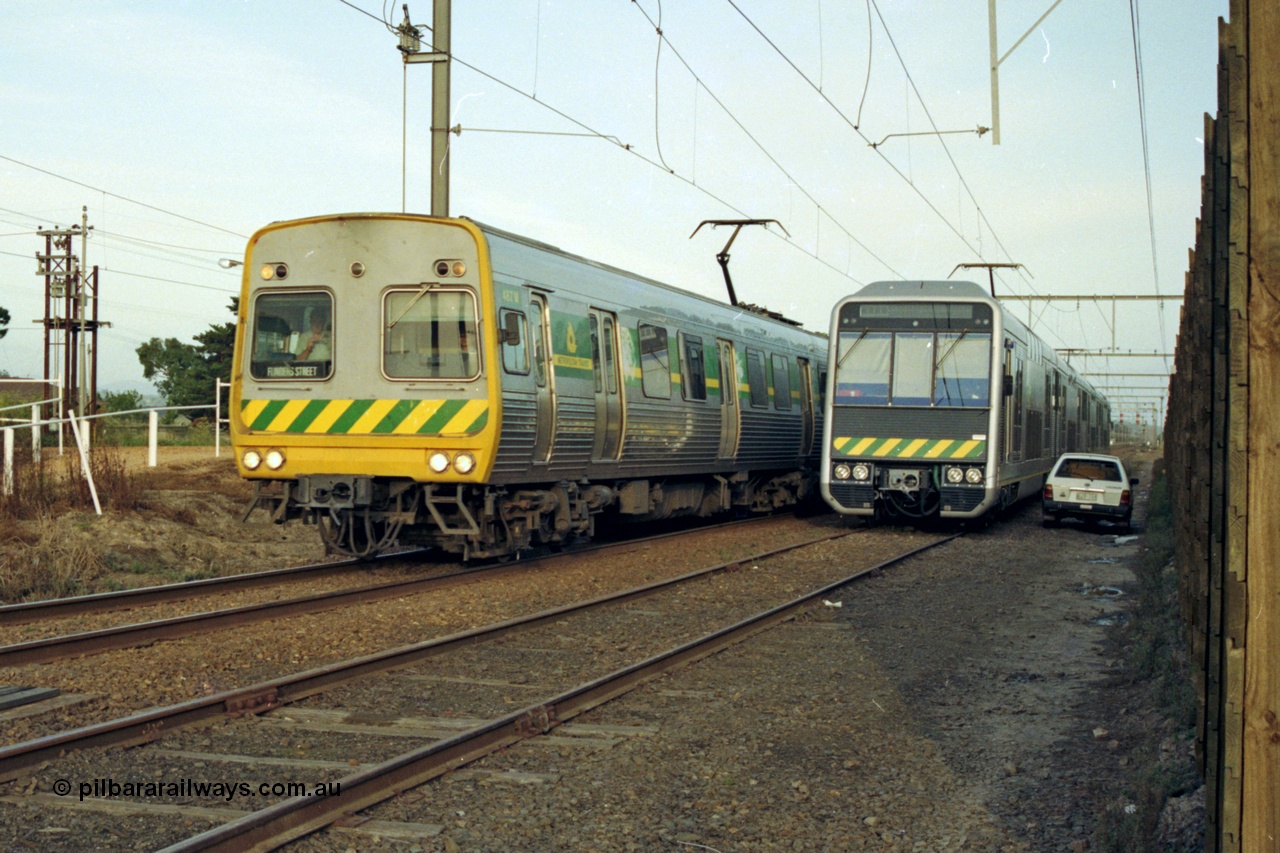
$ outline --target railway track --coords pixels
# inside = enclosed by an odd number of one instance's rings
[[[888,560],[841,574],[797,597],[728,621],[723,627],[679,643],[554,692],[511,713],[495,715],[464,730],[378,762],[340,779],[342,797],[293,797],[172,847],[176,850],[221,849],[268,849],[333,821],[337,812],[349,813],[517,741],[556,730],[585,711],[675,668],[699,659],[790,617],[837,587],[948,540],[938,539]],[[149,741],[169,732],[234,716],[265,715],[367,678],[374,674],[481,647],[490,649],[510,635],[548,629],[567,632],[561,625],[607,610],[611,624],[621,606],[664,595],[662,609],[672,608],[690,586],[713,576],[722,576],[771,555],[759,555],[701,569],[680,577],[478,628],[387,652],[291,675],[245,688],[0,750],[0,778],[10,779],[31,771],[69,751]],[[779,549],[784,552],[816,545],[810,542]]]
[[[300,615],[403,596],[423,594],[488,579],[520,574],[552,560],[572,559],[610,549],[627,548],[676,536],[688,535],[688,530],[589,546],[569,552],[542,555],[514,563],[496,563],[433,575],[364,585],[187,614],[0,645],[0,666],[21,666],[98,653]],[[319,564],[134,590],[0,607],[0,626],[23,623],[33,619],[108,614],[129,608],[183,600],[207,594],[219,595],[287,583],[296,583],[351,569],[370,561],[348,560],[339,563]],[[706,531],[769,521],[765,518],[729,522],[697,528]],[[421,551],[377,557],[377,562],[394,564],[402,560],[413,560]]]

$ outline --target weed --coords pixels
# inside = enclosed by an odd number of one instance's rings
[[[26,539],[11,539],[0,543],[0,600],[8,603],[74,595],[95,587],[96,579],[108,568],[94,548],[80,539],[65,536],[55,523],[47,519],[42,521],[35,535]]]

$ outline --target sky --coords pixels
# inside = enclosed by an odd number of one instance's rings
[[[873,280],[947,278],[962,263],[1019,263],[1022,270],[997,270],[995,291],[1052,346],[1137,352],[1171,353],[1178,329],[1179,301],[1122,302],[1111,328],[1111,302],[1015,300],[1012,296],[1181,295],[1199,212],[1205,114],[1216,112],[1217,19],[1228,15],[1227,0],[1176,3],[1064,0],[1037,24],[1053,0],[997,4],[1000,143],[977,128],[993,126],[988,5],[978,0],[470,0],[454,4],[450,168],[451,212],[716,299],[728,298],[716,257],[731,231],[694,228],[707,219],[774,219],[779,225],[744,229],[732,246],[730,266],[737,295],[825,332],[834,302]],[[372,0],[80,1],[72,5],[0,0],[0,303],[13,317],[0,346],[0,370],[31,377],[43,372],[43,280],[36,275],[37,228],[79,224],[85,207],[91,228],[84,261],[100,268],[100,388],[148,390],[135,349],[151,337],[190,339],[211,324],[227,322],[240,271],[220,269],[219,258],[241,258],[249,235],[270,222],[325,213],[429,210],[430,66],[404,66],[389,27],[403,20],[401,5]],[[1172,359],[1075,357],[1072,363],[1102,386],[1163,386]],[[409,12],[429,45],[432,3],[410,0]],[[1113,413],[1135,410],[1116,389]],[[985,269],[954,272],[987,285]],[[1100,375],[1151,372],[1155,380]]]

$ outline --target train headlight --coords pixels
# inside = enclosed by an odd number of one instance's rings
[[[276,449],[270,449],[265,456],[265,461],[268,468],[274,471],[279,470],[285,463],[285,456],[282,450]]]
[[[242,454],[242,463],[244,467],[250,470],[255,470],[259,468],[262,463],[262,456],[257,450],[249,449]]]
[[[870,479],[871,471],[870,466],[864,463],[854,465],[852,471],[853,479],[857,481],[866,481]]]
[[[457,455],[453,461],[453,468],[460,474],[465,475],[470,473],[474,470],[476,463],[474,456],[470,453],[466,452],[462,452]]]
[[[288,277],[289,270],[287,265],[282,263],[264,264],[260,269],[260,277],[265,281],[278,280],[282,280]]]
[[[983,473],[982,469],[974,467],[975,468],[968,468],[965,472],[965,480],[970,484],[976,485],[981,483],[983,480]]]
[[[466,265],[461,261],[455,261],[451,266],[452,275],[461,277],[466,274]]]
[[[850,466],[844,463],[840,463],[836,465],[835,464],[833,472],[835,479],[840,480],[846,480],[850,478],[851,474],[851,470]]]
[[[428,466],[434,473],[441,474],[445,473],[450,467],[450,458],[448,454],[442,451],[436,451],[431,453],[428,459]]]
[[[945,471],[945,479],[948,484],[959,484],[964,478],[964,471],[958,467],[947,467]]]

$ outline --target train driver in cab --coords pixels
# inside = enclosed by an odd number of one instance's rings
[[[328,312],[320,307],[311,311],[310,322],[311,331],[309,335],[301,340],[295,353],[298,360],[303,361],[328,361],[331,356],[331,347],[330,332],[328,328]]]

